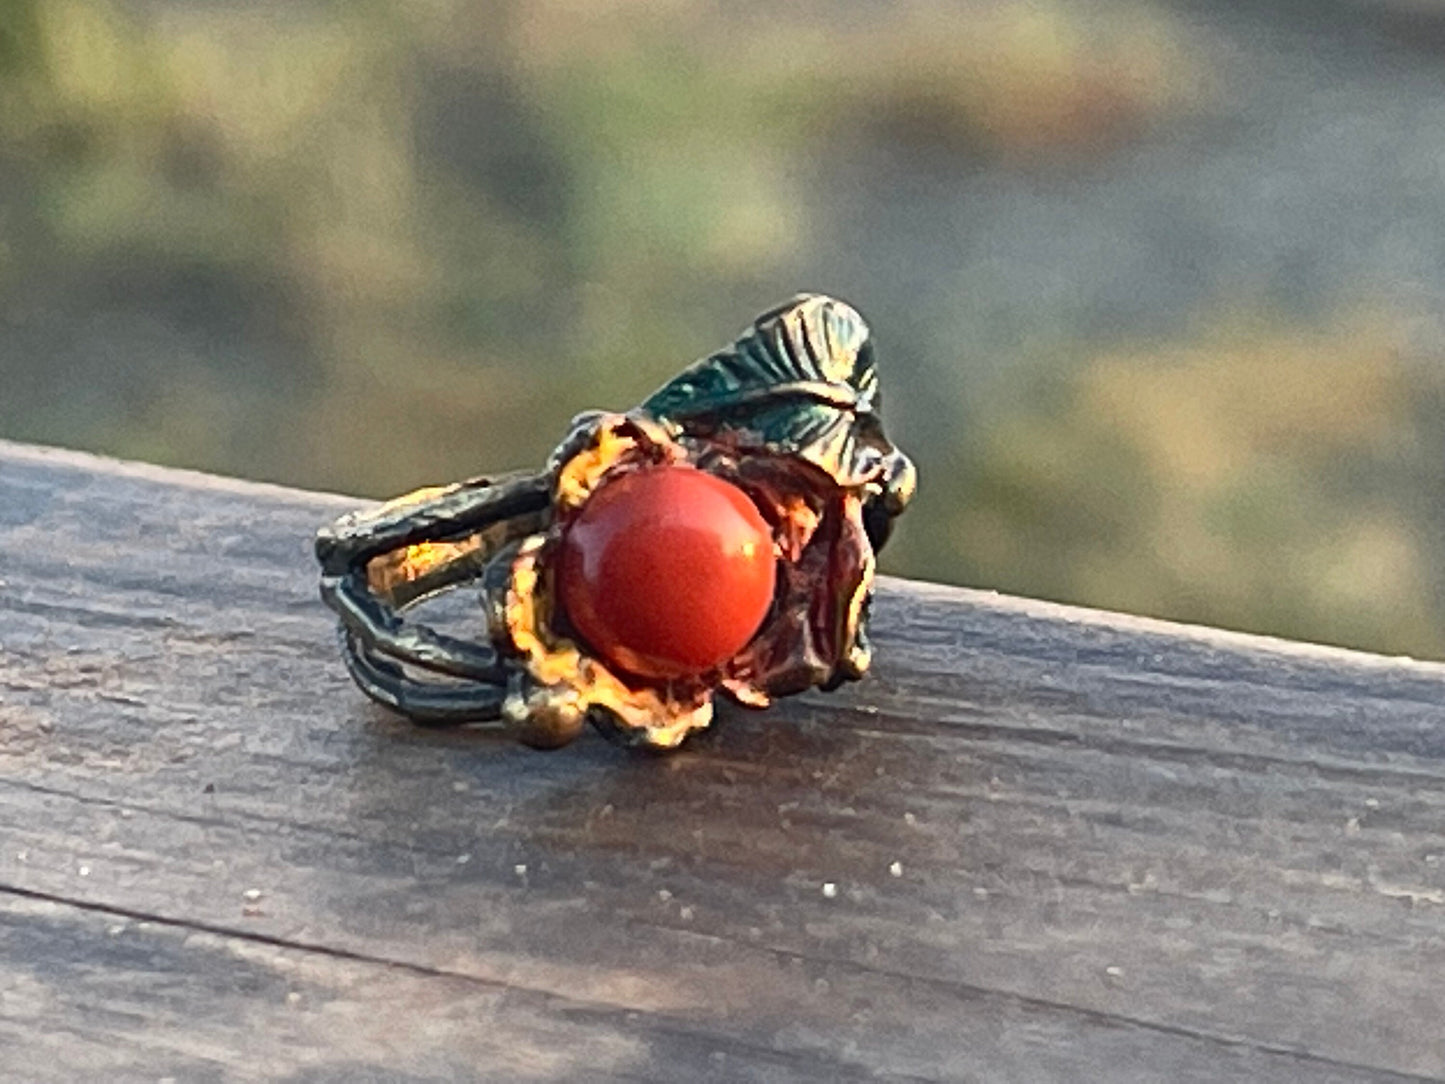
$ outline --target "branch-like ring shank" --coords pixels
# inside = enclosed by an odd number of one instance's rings
[[[505,560],[511,544],[550,522],[551,482],[546,474],[521,474],[502,479],[477,479],[433,490],[424,490],[378,507],[345,516],[317,534],[316,550],[323,569],[321,597],[340,619],[343,657],[355,681],[370,697],[423,723],[446,724],[492,719],[499,716],[509,675],[493,645],[464,640],[406,620],[401,611],[427,598],[486,576],[493,562]]]

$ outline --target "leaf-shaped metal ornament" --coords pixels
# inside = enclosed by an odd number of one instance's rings
[[[731,346],[699,361],[654,393],[642,406],[642,411],[691,435],[728,438],[740,445],[799,457],[823,469],[841,485],[854,486],[877,480],[894,450],[883,436],[878,418],[879,394],[869,330],[857,311],[844,302],[822,295],[801,295],[789,303],[763,314]]]

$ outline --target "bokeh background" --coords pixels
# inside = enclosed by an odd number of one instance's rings
[[[909,575],[1391,652],[1445,656],[1445,4],[1424,0],[827,0],[0,0],[0,435],[369,496],[541,460],[578,409],[629,407],[688,361],[729,340],[757,311],[802,289],[835,292],[859,305],[876,330],[892,434],[920,461],[923,492],[885,557],[885,568]]]

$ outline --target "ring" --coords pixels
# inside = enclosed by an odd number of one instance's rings
[[[868,326],[851,306],[825,295],[803,295],[762,315],[731,346],[693,364],[631,412],[579,414],[542,470],[423,489],[376,507],[347,514],[317,533],[322,599],[338,614],[343,658],[354,680],[368,696],[424,725],[506,720],[526,744],[553,749],[574,739],[588,722],[622,744],[668,750],[710,722],[716,691],[752,708],[813,687],[829,690],[862,676],[872,661],[866,627],[878,552],[916,489],[915,465],[885,437],[879,414],[881,400]],[[403,618],[405,609],[462,584],[479,588],[487,635],[478,643]]]

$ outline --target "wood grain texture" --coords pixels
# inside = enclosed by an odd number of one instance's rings
[[[313,529],[352,501],[0,443],[0,1077],[24,1080],[584,1080],[1445,1081],[1445,668],[885,579],[876,616],[877,673],[844,693],[803,697],[764,714],[725,709],[717,726],[670,759],[625,753],[589,736],[559,753],[536,753],[484,732],[426,732],[366,703],[342,670],[308,550]]]

